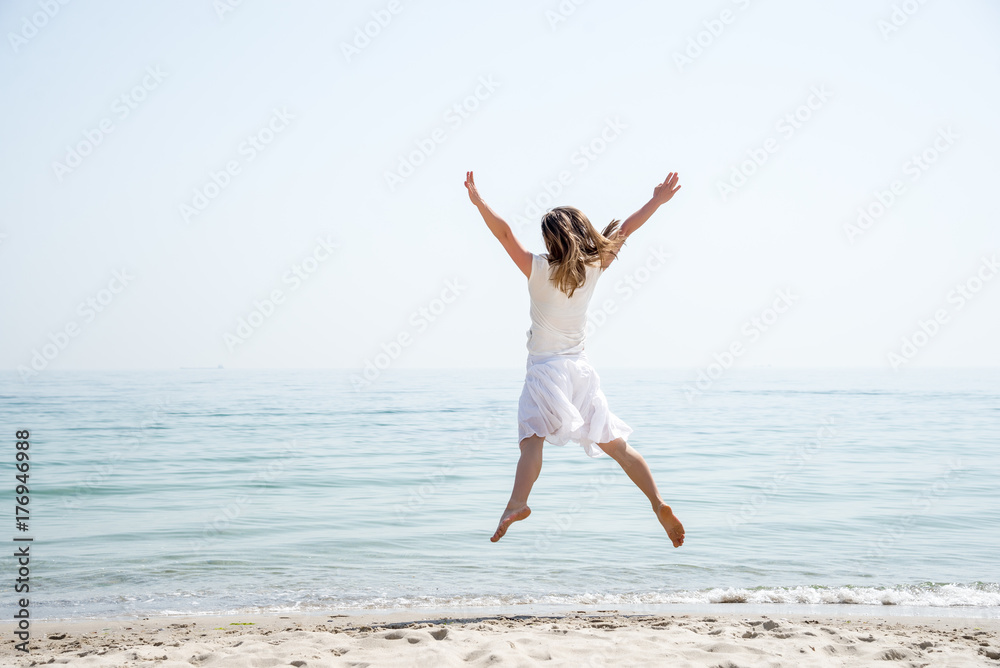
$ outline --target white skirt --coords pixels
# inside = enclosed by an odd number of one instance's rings
[[[633,430],[609,410],[607,400],[600,386],[600,378],[583,352],[574,355],[528,356],[523,390],[519,400],[518,418],[519,442],[535,433],[554,445],[564,445],[571,441],[579,442],[589,457],[599,457],[606,454],[595,444],[610,442],[620,437],[626,440]]]

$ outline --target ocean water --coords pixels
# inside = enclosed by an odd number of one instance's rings
[[[597,369],[612,409],[636,430],[629,441],[649,462],[663,495],[687,528],[684,547],[673,549],[645,499],[610,458],[588,458],[578,444],[546,445],[543,469],[529,501],[534,513],[495,544],[489,541],[510,493],[517,457],[516,408],[524,370],[388,371],[362,392],[352,388],[347,371],[180,370],[167,372],[46,372],[26,383],[9,373],[0,380],[1,432],[8,442],[2,466],[13,492],[15,430],[30,430],[30,519],[24,532],[14,528],[14,494],[7,494],[9,538],[31,536],[31,602],[35,619],[280,611],[328,613],[362,609],[494,609],[513,612],[535,606],[664,609],[686,605],[821,610],[844,605],[880,607],[883,614],[913,609],[1000,617],[1000,373],[996,370],[913,370],[903,373],[856,370],[732,370],[694,398],[685,392],[695,378],[688,372]],[[10,582],[17,568],[10,548],[1,564]]]

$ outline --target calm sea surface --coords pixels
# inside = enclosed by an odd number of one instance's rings
[[[579,445],[546,446],[543,470],[529,501],[534,513],[495,545],[489,541],[510,492],[517,457],[516,408],[524,370],[386,372],[365,390],[355,391],[343,371],[45,372],[24,384],[14,373],[0,378],[0,398],[8,526],[3,571],[9,584],[15,579],[14,536],[31,536],[31,597],[34,618],[95,617],[292,610],[306,612],[406,608],[441,609],[484,607],[515,611],[533,605],[615,608],[731,604],[832,609],[839,604],[880,606],[880,612],[927,609],[1000,617],[1000,372],[995,370],[829,371],[731,371],[692,401],[683,393],[691,373],[598,369],[612,409],[636,430],[629,442],[647,458],[666,500],[686,526],[686,545],[673,549],[643,496],[610,458],[588,459]],[[30,518],[27,532],[14,527],[14,442],[17,429],[30,429]]]

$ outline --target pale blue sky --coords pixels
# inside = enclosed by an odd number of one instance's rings
[[[600,227],[639,208],[669,171],[679,171],[683,189],[636,234],[597,289],[594,306],[610,301],[612,311],[588,342],[595,366],[704,368],[736,341],[745,347],[735,366],[890,366],[888,356],[942,308],[944,321],[903,367],[1000,365],[1000,276],[959,305],[954,286],[993,271],[981,263],[1000,252],[998,204],[1000,7],[984,0],[924,4],[886,39],[877,24],[891,17],[894,2],[615,3],[587,0],[553,30],[545,14],[560,3],[407,2],[349,63],[341,47],[390,3],[243,2],[220,19],[211,2],[71,2],[46,19],[37,0],[0,5],[0,83],[5,103],[0,108],[0,281],[0,366],[13,370],[76,325],[45,369],[225,367],[361,368],[393,341],[405,340],[394,367],[523,367],[528,320],[526,281],[490,234],[462,187],[466,170],[475,169],[480,192],[511,223],[564,170],[571,177],[553,204],[577,205]],[[850,244],[844,226],[896,180],[903,188],[887,212]],[[239,170],[203,211],[186,222],[178,209],[232,160]],[[725,201],[718,184],[771,137],[777,150]],[[243,343],[227,346],[226,338],[275,289],[284,298]],[[444,140],[394,189],[384,175],[431,136]],[[680,69],[675,57],[726,9],[732,18],[691,63]],[[71,173],[53,166],[103,121],[113,127]],[[760,336],[749,337],[745,322],[766,312],[782,288],[798,297]],[[319,236],[339,247],[298,285],[288,272],[316,250]],[[917,181],[904,164],[950,130],[952,139]],[[830,97],[798,112],[807,117],[790,137],[777,124],[821,89]],[[584,168],[577,152],[608,128],[606,149]],[[517,231],[531,251],[544,252],[536,218]],[[123,267],[134,277],[118,293],[102,292]],[[445,113],[479,90],[466,119]],[[255,153],[242,143],[260,131],[270,142]],[[111,298],[91,320],[82,302]],[[127,114],[119,100],[145,81]]]

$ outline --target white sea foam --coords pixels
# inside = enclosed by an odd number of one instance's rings
[[[737,604],[838,605],[1000,608],[1000,586],[996,583],[977,583],[972,585],[953,584],[904,585],[893,587],[809,587],[719,588],[666,592],[594,593],[536,596],[514,595],[437,597],[433,596],[356,598],[337,602],[331,607],[358,609],[489,607],[517,605],[575,605],[594,606]]]

